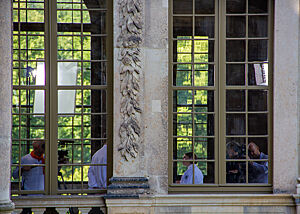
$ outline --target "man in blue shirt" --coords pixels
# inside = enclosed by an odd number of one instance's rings
[[[193,158],[193,154],[192,152],[188,152],[187,154],[186,152],[183,158],[185,160],[190,160],[188,161],[183,161],[183,165],[187,167],[189,167],[188,168],[182,176],[180,182],[180,184],[203,184],[203,175],[201,171],[197,166],[196,164],[193,164]],[[197,157],[195,153],[194,156],[194,160],[198,158]],[[194,183],[193,181],[194,179]]]
[[[249,155],[251,159],[264,159],[267,161],[262,161],[258,163],[256,162],[251,161],[249,167],[249,183],[268,183],[268,160],[267,162],[268,157],[269,156],[260,151],[259,147],[253,142],[250,142],[248,146]]]

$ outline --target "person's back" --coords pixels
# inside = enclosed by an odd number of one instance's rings
[[[107,182],[106,175],[107,167],[105,166],[92,166],[89,168],[88,175],[88,179],[89,177],[88,184],[89,188],[106,188]],[[92,158],[91,164],[107,164],[107,145],[105,145],[95,153]]]

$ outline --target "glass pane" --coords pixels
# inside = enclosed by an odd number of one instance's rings
[[[248,12],[251,13],[268,13],[268,0],[248,0],[248,8],[249,6]]]
[[[197,63],[213,62],[214,60],[214,41],[203,40],[203,39],[201,40],[195,40],[194,43],[194,62]],[[195,37],[196,39],[200,39],[202,37]]]
[[[226,67],[226,85],[245,85],[245,65],[243,64],[227,64]]]
[[[194,86],[214,86],[214,65],[202,64],[194,64],[194,70],[195,68],[194,75]]]
[[[249,114],[248,117],[248,134],[251,135],[267,135],[268,133],[268,114]]]
[[[173,111],[176,112],[191,112],[192,110],[193,95],[192,90],[178,90],[173,92]]]
[[[246,11],[246,0],[238,0],[240,1],[232,0],[226,0],[226,13],[245,13]]]
[[[246,133],[246,121],[245,114],[226,114],[226,135],[245,135]]]
[[[208,36],[210,38],[214,38],[214,17],[196,17],[195,20],[195,36]]]
[[[176,62],[184,63],[188,62],[192,62],[192,40],[175,40],[173,44],[173,61]]]
[[[245,111],[245,91],[243,90],[226,90],[226,111]]]
[[[268,93],[268,91],[266,90],[249,90],[248,93],[248,111],[267,111],[268,108],[267,107],[268,101],[267,103],[268,97],[267,99]]]
[[[176,38],[182,36],[192,36],[192,17],[173,17],[173,38]]]
[[[198,159],[208,159],[213,160],[214,158],[214,138],[194,138],[194,153],[197,155]]]
[[[193,12],[193,0],[173,0],[173,13],[176,14],[192,14]]]
[[[202,173],[204,177],[203,179],[203,183],[211,184],[215,183],[215,163],[213,162],[206,162],[202,161],[204,162],[198,162],[198,164],[197,164]]]
[[[267,37],[268,35],[268,16],[249,16],[248,21],[249,26],[248,35],[250,37]]]
[[[248,67],[248,84],[251,85],[258,85],[267,86],[268,84],[268,63],[257,63],[255,64],[249,64]]]
[[[246,159],[246,143],[245,138],[226,138],[226,159]]]
[[[192,65],[188,64],[177,64],[173,65],[173,84],[176,86],[191,86],[192,84]]]
[[[248,61],[267,61],[268,59],[268,40],[249,40],[248,43]]]
[[[215,0],[195,0],[195,13],[198,14],[214,14],[215,12],[215,4],[214,6]]]
[[[174,114],[173,119],[173,135],[176,136],[191,136],[193,135],[192,124],[192,114]]]
[[[105,62],[84,62],[82,63],[78,63],[79,67],[81,67],[83,74],[83,81],[81,84],[81,80],[82,79],[78,78],[77,83],[77,85],[83,84],[84,85],[106,85],[107,83],[107,76],[106,78],[107,70],[107,63]]]
[[[200,90],[195,90],[194,93],[194,111],[197,112],[214,112],[214,91]]]
[[[192,144],[192,138],[174,138],[173,141],[173,158],[174,160],[179,159],[183,159],[184,154],[188,152],[192,152],[193,151]]]
[[[226,37],[229,38],[236,38],[245,37],[246,33],[246,17],[244,16],[227,16],[226,19]]]
[[[230,161],[226,162],[226,183],[246,183],[246,162],[236,161]]]
[[[208,114],[195,114],[194,117],[194,129],[195,127],[194,134],[196,136],[213,136],[214,134],[214,115]]]
[[[231,62],[241,62],[245,61],[245,41],[243,40],[227,40],[226,43],[226,61]]]

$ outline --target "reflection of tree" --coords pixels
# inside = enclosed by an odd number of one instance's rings
[[[212,115],[200,113],[191,113],[194,112],[214,112],[213,101],[213,91],[201,90],[174,90],[173,92],[174,112],[183,112],[175,115],[173,120],[174,128],[173,132],[175,136],[208,136],[213,135],[214,123],[214,118]],[[199,40],[190,40],[192,36],[180,36],[174,45],[174,62],[178,62],[180,64],[174,64],[173,76],[175,86],[209,86],[213,80],[209,67],[208,62],[209,43],[207,39],[209,37],[194,37],[194,39],[201,39]],[[194,151],[199,158],[213,157],[213,139],[203,138],[199,138],[198,140],[194,140]],[[174,144],[174,159],[181,159],[186,152],[192,152],[192,138],[186,138],[180,137],[175,139]],[[177,175],[182,175],[186,169],[182,164],[174,165],[174,172],[177,172]],[[207,174],[207,162],[200,162],[199,165],[204,175]],[[196,62],[200,64],[191,64],[191,62]],[[193,128],[193,120],[194,122],[194,131]]]
[[[58,46],[57,59],[66,60],[98,60],[105,59],[106,44],[103,30],[106,25],[105,12],[93,11],[79,11],[61,10],[57,11],[58,29],[58,33],[57,42]],[[35,85],[35,79],[29,69],[35,69],[37,65],[37,61],[45,60],[45,37],[44,10],[35,10],[22,10],[19,17],[18,11],[14,9],[13,16],[14,25],[13,48],[15,49],[13,53],[13,85]],[[70,163],[81,163],[81,159],[86,163],[91,159],[91,155],[101,147],[103,141],[92,141],[87,140],[82,143],[81,138],[102,138],[106,137],[105,133],[106,125],[106,117],[102,117],[94,115],[76,115],[67,117],[62,116],[58,117],[58,138],[63,139],[78,139],[71,145],[66,148],[69,152],[69,157]],[[43,116],[17,115],[13,115],[13,123],[12,138],[15,139],[45,138],[45,119]],[[104,90],[76,90],[76,113],[93,113],[106,112],[106,94]],[[106,84],[106,64],[98,62],[78,62],[78,67],[83,69],[78,71],[77,85],[102,85]],[[32,113],[34,98],[34,90],[24,89],[24,90],[13,90],[13,113]],[[80,181],[82,167],[63,167],[61,171],[66,181]],[[84,4],[82,4],[82,9],[93,8],[106,8],[105,1],[91,0],[84,0]],[[13,141],[13,146],[12,159],[13,163],[17,163],[19,158],[19,141]],[[21,141],[21,157],[30,152],[31,141]],[[57,4],[58,8],[73,9],[77,6],[81,9],[80,4]],[[83,167],[83,180],[87,182],[87,173],[88,167]],[[39,4],[28,3],[27,8],[33,8]],[[14,3],[14,8],[18,8],[18,3]],[[22,35],[18,35],[19,31]],[[21,106],[20,110],[17,106]]]

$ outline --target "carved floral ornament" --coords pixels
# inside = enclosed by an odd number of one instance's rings
[[[139,145],[142,141],[141,139],[140,116],[142,112],[139,98],[141,93],[140,88],[141,59],[140,45],[142,41],[142,6],[140,0],[119,0],[119,10],[120,20],[119,24],[120,30],[120,34],[117,40],[117,44],[120,49],[119,53],[120,69],[120,82],[121,104],[120,112],[121,118],[121,123],[119,131],[120,139],[120,144],[118,149],[123,157],[127,160],[131,157],[135,158],[138,153]]]

